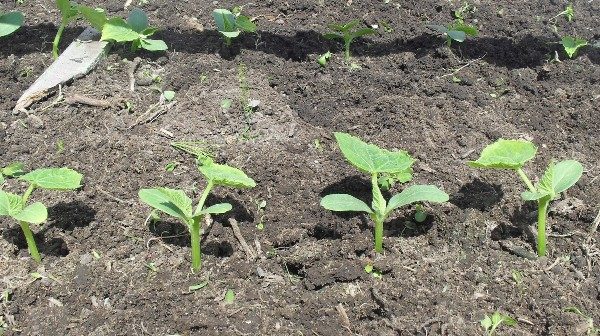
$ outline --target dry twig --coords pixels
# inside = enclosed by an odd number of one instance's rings
[[[256,253],[251,249],[242,235],[236,220],[232,218],[229,218],[229,224],[231,225],[234,235],[239,242],[247,257],[248,261],[252,261],[256,259]]]

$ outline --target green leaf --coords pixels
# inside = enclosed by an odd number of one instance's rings
[[[90,24],[94,28],[99,31],[102,31],[102,29],[107,20],[105,12],[99,9],[95,9],[86,6],[80,5],[78,8],[79,12],[83,15]]]
[[[16,220],[23,221],[28,223],[37,224],[43,223],[47,219],[48,215],[46,207],[40,202],[36,202],[26,207],[21,211],[11,216]]]
[[[54,190],[71,190],[79,188],[81,186],[81,182],[83,175],[74,170],[67,168],[40,168],[18,178],[27,181],[34,185],[38,188]]]
[[[154,34],[158,31],[158,28],[153,27],[149,27],[145,29],[140,33],[140,34],[144,36],[144,37],[148,37]]]
[[[360,22],[358,19],[355,19],[343,25],[339,30],[342,31],[347,31],[357,26]]]
[[[248,17],[241,15],[237,17],[236,22],[237,27],[242,30],[248,32],[255,32],[257,28],[255,24]]]
[[[553,199],[560,193],[566,190],[575,184],[580,178],[583,172],[583,166],[578,161],[572,160],[567,160],[557,163],[551,162],[537,186],[536,187],[536,193],[522,193],[523,200],[536,200],[548,195]]]
[[[328,210],[342,212],[365,212],[370,214],[373,212],[367,204],[360,200],[350,195],[346,194],[331,194],[322,198],[320,205]]]
[[[56,3],[57,7],[61,13],[61,14],[63,21],[67,21],[75,17],[78,13],[77,9],[75,8],[69,0],[56,0]]]
[[[492,329],[491,328],[493,324],[491,318],[487,315],[485,315],[484,319],[483,319],[480,321],[481,325],[486,331],[490,329]]]
[[[3,175],[11,177],[21,176],[24,172],[23,167],[24,169],[24,164],[17,162],[13,163],[12,163],[5,167],[0,170]]]
[[[5,181],[5,180],[4,176],[0,173],[0,187]]]
[[[466,33],[462,31],[454,30],[450,30],[447,32],[447,36],[453,40],[459,42],[464,42],[464,41],[466,38]]]
[[[221,33],[226,32],[232,32],[237,30],[236,25],[236,19],[235,15],[228,10],[224,9],[215,9],[212,13],[216,24],[218,29]]]
[[[231,38],[235,38],[239,36],[240,35],[240,31],[226,32],[228,31],[220,31],[220,33],[226,37]]]
[[[573,58],[576,54],[579,48],[583,47],[589,44],[587,40],[575,37],[567,36],[563,36],[561,42],[563,46],[565,51],[569,57],[569,58]]]
[[[166,90],[167,91],[163,91],[162,95],[166,101],[171,101],[173,100],[175,96],[175,92],[174,91],[170,91]]]
[[[140,33],[145,30],[148,26],[148,17],[145,13],[145,12],[138,8],[134,8],[130,13],[128,17],[127,22],[129,25],[135,32]]]
[[[440,25],[426,25],[426,27],[434,30],[443,34],[447,34],[448,33],[448,29],[444,26]]]
[[[216,185],[238,188],[252,188],[256,186],[255,181],[248,177],[242,170],[226,165],[217,164],[208,159],[199,166],[199,170],[208,180],[213,182]]]
[[[364,142],[358,138],[348,134],[336,132],[335,136],[339,146],[343,154],[348,161],[360,170],[370,173],[392,173],[401,172],[411,167],[414,161],[405,151],[398,151],[392,152]]]
[[[367,35],[375,34],[377,32],[373,29],[369,28],[362,28],[364,29],[360,29],[352,34],[353,37],[359,37]]]
[[[0,37],[6,36],[11,34],[22,26],[24,21],[24,15],[20,12],[9,12],[0,16]]]
[[[323,37],[326,39],[332,40],[337,39],[343,39],[343,36],[335,33],[328,33],[323,35]]]
[[[423,201],[440,203],[448,201],[450,196],[434,185],[414,185],[405,189],[391,198],[388,203],[386,210],[386,214],[402,206],[416,202],[423,202]]]
[[[168,47],[164,41],[162,40],[146,39],[142,39],[141,42],[141,47],[146,50],[151,51],[164,51],[168,49]]]
[[[320,56],[317,60],[318,63],[323,67],[325,67],[332,56],[332,53],[329,51]]]
[[[476,27],[464,23],[456,22],[450,28],[450,30],[457,31],[461,31],[470,36],[476,36],[478,35],[478,31]]]
[[[231,210],[232,209],[232,205],[228,203],[220,203],[211,206],[200,211],[195,211],[197,212],[193,215],[196,216],[200,214],[220,214],[225,213]]]
[[[469,161],[467,165],[477,168],[513,169],[518,169],[522,167],[524,163],[532,159],[535,155],[537,151],[537,147],[529,141],[521,140],[510,140],[500,139],[495,142],[487,146],[482,152],[479,158],[475,161]]]
[[[15,213],[16,214],[22,211],[24,206],[21,196],[10,193],[0,190],[0,216],[9,216],[13,217]]]
[[[101,40],[105,41],[108,40],[112,40],[116,42],[130,42],[139,39],[140,35],[129,26],[123,19],[119,18],[112,18],[107,21],[102,29],[102,33]]]
[[[148,189],[141,189],[138,194],[141,200],[152,207],[182,220],[186,223],[192,216],[192,200],[181,190],[158,187],[160,188]]]
[[[235,293],[232,289],[228,289],[226,293],[224,298],[224,302],[227,304],[232,304],[235,300]]]
[[[207,286],[208,285],[208,281],[203,281],[203,282],[193,285],[189,286],[189,292],[192,292],[203,288]]]

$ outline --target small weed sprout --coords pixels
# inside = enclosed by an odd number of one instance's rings
[[[27,204],[31,195],[36,189],[57,190],[75,190],[81,186],[82,175],[74,170],[66,168],[40,168],[18,177],[19,180],[28,182],[29,186],[23,195],[18,195],[0,190],[0,216],[5,216],[10,217],[18,221],[26,239],[29,252],[32,258],[37,262],[41,262],[41,257],[38,250],[29,224],[40,224],[47,220],[47,209],[42,203],[38,202]]]
[[[148,17],[145,12],[140,9],[134,9],[130,12],[126,21],[121,18],[112,18],[108,19],[104,11],[84,6],[78,6],[79,10],[84,17],[88,20],[93,27],[102,32],[101,40],[122,43],[131,42],[131,51],[135,52],[140,49],[144,49],[148,51],[164,51],[168,49],[166,42],[148,38],[158,31],[158,28],[150,27]]]
[[[373,29],[369,28],[365,28],[355,29],[360,22],[359,20],[354,20],[344,24],[331,24],[328,26],[333,32],[322,35],[327,39],[333,40],[334,39],[339,39],[343,40],[344,46],[344,58],[347,63],[350,59],[350,47],[354,39],[367,35],[375,34],[377,32]]]
[[[216,9],[212,12],[218,31],[224,36],[226,46],[231,46],[233,39],[238,37],[243,32],[247,32],[252,33],[256,32],[257,28],[250,18],[241,14],[241,7],[236,7],[231,11],[224,9]]]
[[[583,167],[577,160],[565,160],[557,163],[551,162],[540,180],[535,186],[522,169],[525,163],[533,158],[536,154],[537,148],[533,143],[523,140],[510,140],[500,139],[486,147],[476,161],[469,161],[468,165],[475,168],[492,169],[507,169],[515,171],[524,183],[528,190],[521,194],[522,199],[526,201],[536,201],[538,205],[538,223],[537,250],[538,256],[546,256],[546,223],[548,210],[550,202],[576,183],[582,175]]]
[[[332,52],[328,51],[327,52],[323,54],[318,57],[317,62],[321,67],[326,67],[327,63],[328,63],[332,56]]]
[[[374,222],[375,251],[383,254],[383,223],[393,211],[405,205],[417,202],[446,202],[450,198],[447,194],[435,186],[431,185],[414,185],[406,188],[386,202],[381,192],[378,181],[382,174],[402,175],[411,174],[414,161],[406,151],[389,151],[364,142],[358,138],[345,133],[335,133],[336,140],[345,158],[355,167],[371,176],[372,192],[372,208],[362,201],[348,194],[331,194],[323,197],[320,204],[326,209],[333,211],[348,212],[366,212]],[[402,181],[406,182],[411,179],[403,178]]]
[[[192,269],[195,273],[200,270],[201,262],[200,238],[202,219],[209,214],[220,214],[228,212],[232,209],[232,205],[228,203],[221,203],[206,207],[205,206],[206,199],[214,187],[220,186],[236,188],[252,188],[256,185],[254,181],[246,175],[243,171],[236,168],[225,165],[215,163],[211,158],[198,156],[197,162],[199,171],[207,179],[207,184],[195,208],[193,206],[192,201],[183,190],[162,187],[147,189],[142,189],[138,192],[141,201],[149,205],[153,208],[179,219],[188,228],[191,237],[192,259]]]
[[[514,326],[517,324],[516,320],[507,315],[502,314],[498,312],[494,312],[491,317],[487,315],[480,321],[481,325],[485,330],[487,336],[493,336],[497,328],[502,324],[509,326]]]
[[[24,22],[24,17],[21,12],[13,11],[15,12],[10,12],[3,14],[0,13],[0,38],[12,34],[22,26]]]

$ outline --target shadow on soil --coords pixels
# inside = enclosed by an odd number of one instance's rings
[[[340,53],[342,49],[342,43],[325,39],[321,33],[316,31],[297,31],[292,35],[275,34],[268,31],[260,31],[255,34],[244,34],[230,47],[225,47],[219,32],[212,30],[206,30],[202,32],[184,31],[178,28],[168,27],[156,33],[156,38],[164,39],[171,50],[193,54],[219,54],[223,59],[232,60],[244,50],[256,50],[287,60],[298,62],[308,61],[310,55],[321,54],[329,51]],[[562,54],[558,41],[545,37],[526,35],[517,41],[504,37],[480,37],[471,39],[461,44],[456,43],[450,48],[467,59],[483,58],[486,62],[511,69],[518,68],[532,67],[543,64],[555,50]],[[356,39],[352,46],[352,54],[356,56],[365,56],[378,57],[405,52],[414,52],[418,59],[432,53],[437,49],[444,46],[444,38],[426,32],[412,38],[379,42],[365,38]],[[50,24],[23,27],[10,37],[9,42],[0,49],[0,55],[5,56],[12,54],[20,56],[34,52],[45,52],[50,53],[52,40],[57,28]],[[77,27],[67,27],[63,36],[61,50],[84,29]],[[600,64],[600,49],[590,47],[582,50],[579,54],[586,54],[596,64]],[[127,45],[113,49],[123,57],[133,57]],[[141,52],[142,57],[154,58],[162,54]]]
[[[466,184],[461,187],[456,194],[452,195],[449,202],[464,210],[470,208],[482,211],[486,211],[499,202],[503,198],[504,194],[499,184],[491,184],[475,178],[473,181]]]
[[[48,208],[48,224],[38,232],[33,235],[40,253],[45,255],[60,256],[64,256],[69,255],[70,251],[66,243],[62,238],[57,237],[47,238],[48,232],[56,228],[65,231],[73,231],[75,228],[88,226],[95,218],[96,211],[80,201],[66,203],[62,202],[52,207]],[[20,227],[15,225],[10,228],[3,231],[3,238],[17,246],[18,250],[27,250],[27,245],[26,240]],[[36,229],[32,225],[32,230]]]

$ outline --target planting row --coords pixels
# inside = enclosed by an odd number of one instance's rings
[[[131,51],[142,49],[150,51],[163,51],[168,49],[167,45],[164,41],[148,38],[157,32],[157,28],[149,26],[147,15],[139,9],[132,10],[126,20],[118,17],[108,18],[104,10],[76,4],[68,0],[56,0],[56,5],[61,15],[61,21],[53,43],[53,57],[58,58],[58,48],[62,34],[66,26],[80,18],[86,19],[87,23],[102,33],[101,40],[119,43],[131,43]],[[223,36],[226,46],[230,46],[233,39],[237,38],[242,32],[256,32],[257,26],[250,17],[242,15],[242,7],[235,7],[231,11],[226,9],[215,9],[212,14],[219,33]],[[453,41],[462,43],[468,36],[477,37],[478,31],[474,25],[467,23],[468,17],[476,8],[466,3],[461,7],[453,12],[453,21],[445,25],[434,24],[426,25],[431,30],[442,35],[449,47]],[[332,31],[322,36],[327,39],[335,39],[343,41],[344,49],[344,57],[347,62],[350,57],[350,46],[356,38],[377,33],[374,27],[359,27],[360,21],[354,20],[344,24],[330,24],[328,28]],[[23,13],[18,12],[11,12],[4,14],[0,13],[0,37],[11,34],[23,25],[24,21]],[[574,58],[579,49],[589,45],[600,47],[600,41],[592,45],[585,39],[560,33],[561,39],[558,43],[562,45],[565,52],[570,58]],[[575,13],[572,5],[567,5],[565,9],[549,20],[553,31],[558,34],[558,19],[564,17],[569,23],[574,19]],[[320,56],[317,60],[321,65],[325,66],[331,56],[330,51]],[[384,25],[383,29],[390,29]]]
[[[408,183],[412,178],[414,159],[404,150],[391,151],[364,142],[360,139],[346,133],[335,133],[335,137],[342,153],[348,162],[364,173],[370,176],[372,188],[372,206],[349,194],[331,194],[322,198],[321,205],[327,210],[345,212],[365,212],[374,223],[374,248],[376,253],[383,253],[383,224],[396,209],[409,204],[417,204],[416,221],[423,221],[427,218],[420,203],[429,202],[441,203],[449,200],[449,196],[435,185],[410,185],[386,201],[381,190],[389,190],[396,184]],[[526,201],[536,201],[538,205],[538,224],[537,251],[539,256],[546,255],[546,219],[550,202],[576,183],[582,175],[583,166],[575,160],[551,161],[537,183],[533,184],[522,167],[536,155],[537,147],[529,141],[500,139],[485,148],[477,160],[468,162],[469,166],[476,168],[513,170],[526,186],[521,198]],[[252,188],[257,184],[241,170],[227,165],[215,163],[211,157],[201,152],[188,150],[184,147],[177,147],[195,155],[199,172],[206,178],[206,185],[196,205],[183,190],[164,187],[139,190],[140,200],[156,210],[177,218],[188,228],[191,237],[192,259],[192,268],[196,273],[201,266],[200,236],[204,217],[211,214],[222,214],[232,210],[232,205],[228,203],[206,205],[206,199],[215,187]],[[41,168],[25,174],[22,163],[14,163],[0,169],[0,187],[4,187],[7,178],[16,178],[29,184],[22,196],[0,189],[0,216],[8,216],[19,222],[25,236],[31,257],[38,262],[42,261],[29,224],[39,224],[47,220],[47,208],[40,202],[28,204],[31,195],[36,189],[59,190],[74,190],[81,186],[82,174],[68,168]]]

